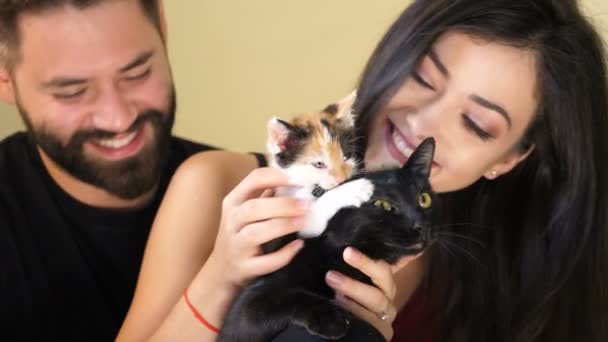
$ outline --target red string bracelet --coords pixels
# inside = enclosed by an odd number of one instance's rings
[[[187,290],[188,292],[188,288],[187,287],[184,291],[184,295],[183,296],[185,300],[186,303],[194,315],[195,318],[207,328],[211,331],[217,334],[219,333],[219,329],[217,328],[205,319],[197,310],[192,304],[189,300]]]

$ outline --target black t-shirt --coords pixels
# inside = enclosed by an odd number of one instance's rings
[[[152,221],[169,182],[177,167],[189,156],[211,147],[172,137],[169,161],[163,173],[158,193],[148,206],[134,211],[122,211],[94,208],[81,203],[63,191],[52,179],[45,169],[37,152],[25,133],[17,133],[0,142],[0,340],[37,341],[113,341],[128,309],[134,290],[144,249]]]

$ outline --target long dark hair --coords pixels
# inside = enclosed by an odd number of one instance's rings
[[[608,341],[608,217],[608,96],[604,54],[600,37],[580,11],[575,1],[559,0],[418,0],[408,7],[384,36],[370,59],[360,82],[355,110],[358,114],[356,126],[362,139],[359,148],[360,155],[365,150],[372,118],[397,91],[435,40],[446,31],[458,31],[487,40],[531,50],[537,57],[539,107],[532,122],[516,148],[522,152],[535,145],[529,157],[510,172],[492,181],[481,179],[465,189],[440,196],[446,209],[443,228],[468,237],[458,244],[468,252],[454,255],[444,248],[431,248],[427,254],[428,265],[423,286],[443,341]]]

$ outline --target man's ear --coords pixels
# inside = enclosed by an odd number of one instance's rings
[[[164,41],[166,45],[168,40],[168,35],[167,22],[165,13],[164,4],[163,0],[157,0],[157,6],[159,13],[158,13],[160,28],[161,34]]]
[[[502,161],[495,164],[490,167],[484,174],[484,178],[491,180],[495,179],[502,175],[507,173],[510,171],[529,156],[535,148],[535,145],[532,145],[528,150],[522,153],[520,152],[512,152],[507,155]]]
[[[0,64],[0,99],[10,104],[15,104],[15,90],[13,81],[10,73],[8,69],[5,65]]]

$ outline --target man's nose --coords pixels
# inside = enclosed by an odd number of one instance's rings
[[[117,90],[112,89],[107,91],[98,99],[99,103],[96,111],[93,116],[93,123],[96,129],[119,133],[127,131],[137,118],[137,111],[134,106],[131,106],[125,97]]]

